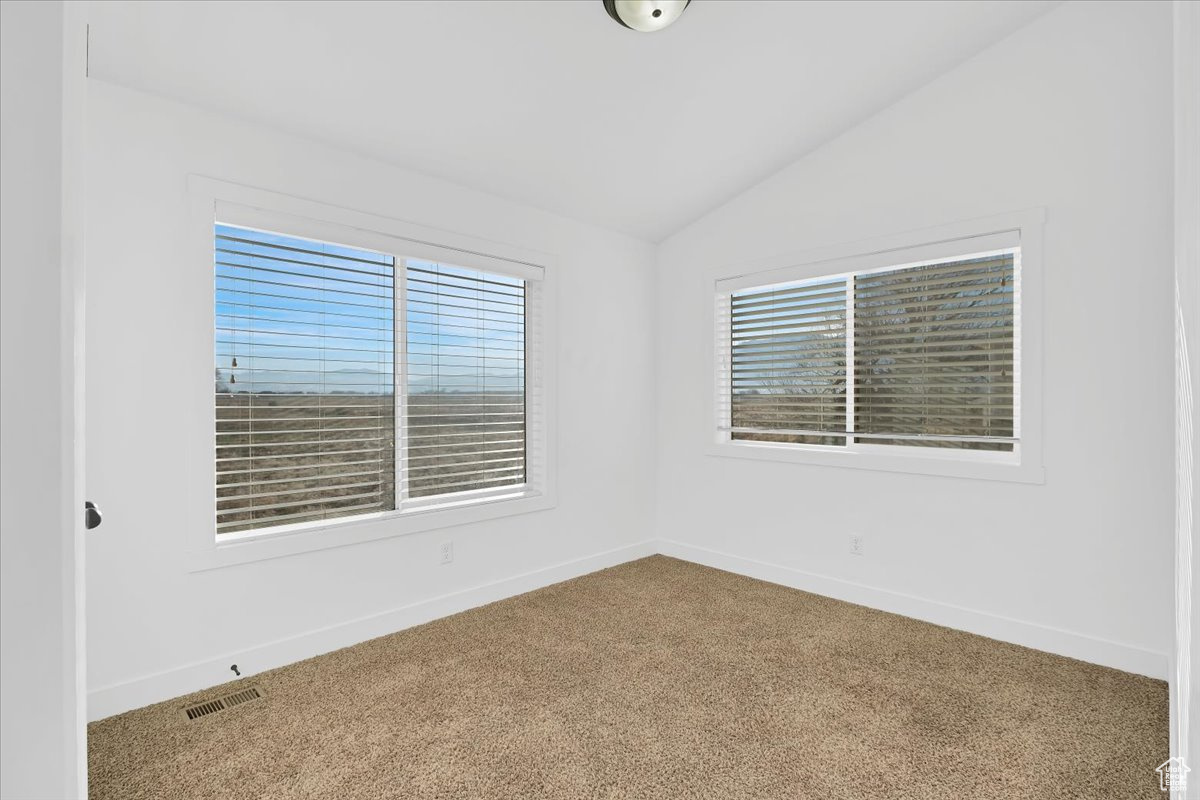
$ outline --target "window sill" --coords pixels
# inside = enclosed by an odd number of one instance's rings
[[[214,536],[211,546],[187,553],[187,571],[196,572],[329,549],[509,516],[551,509],[556,505],[554,498],[542,493],[526,492],[521,494],[499,496],[486,499],[362,515],[327,522],[311,523],[227,535],[219,540]]]
[[[849,451],[836,447],[784,445],[748,442],[714,442],[707,447],[707,454],[716,456],[924,475],[1035,484],[1044,484],[1044,470],[1041,464],[1025,455],[1018,458],[1006,453],[983,453],[958,450],[924,454]]]

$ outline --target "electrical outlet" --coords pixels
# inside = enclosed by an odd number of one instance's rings
[[[448,541],[441,544],[440,555],[441,564],[447,564],[452,563],[454,558],[453,543],[452,541]]]
[[[860,556],[864,555],[864,537],[860,535],[851,535],[849,538],[850,553],[856,556]]]

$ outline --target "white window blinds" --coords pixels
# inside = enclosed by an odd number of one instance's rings
[[[399,512],[544,494],[548,481],[545,395],[541,378],[543,268],[462,252],[463,260],[512,269],[512,274],[369,250],[220,223],[214,229],[215,285],[216,525],[218,535],[387,512]],[[369,236],[356,239],[388,246],[388,238]],[[407,246],[427,252],[438,248],[411,241]]]
[[[216,477],[218,533],[395,509],[394,258],[378,253],[218,224],[215,234],[216,292]]]
[[[407,266],[406,309],[406,396],[404,421],[405,443],[403,486],[405,497],[414,498],[509,488],[526,483],[526,308],[528,300],[526,280],[429,262],[410,261]]]
[[[1018,248],[973,256],[718,292],[718,427],[727,440],[832,446],[849,449],[890,445],[1013,452],[1019,440],[1015,386],[1019,363],[1018,312]]]
[[[730,360],[731,382],[729,395],[732,439],[812,444],[843,444],[846,422],[846,280],[838,279],[735,293],[730,300]]]
[[[872,435],[871,443],[997,450],[1012,450],[1014,433],[1015,297],[1013,253],[862,275],[855,277],[854,342],[856,381],[854,397],[855,433]]]

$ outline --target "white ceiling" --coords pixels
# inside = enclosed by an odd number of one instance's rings
[[[1049,9],[1054,2],[787,2],[752,0],[696,0],[674,27],[654,34],[635,34],[607,18],[600,0],[489,0],[444,2],[95,2],[91,10],[90,75],[248,119],[651,241],[656,242]]]

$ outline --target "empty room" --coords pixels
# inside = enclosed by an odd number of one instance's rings
[[[1195,383],[1200,375],[1200,4],[1186,0],[1088,1],[525,0],[267,1],[2,0],[2,80],[0,797],[4,800],[498,800],[512,798],[868,800],[1200,800],[1200,696]]]

